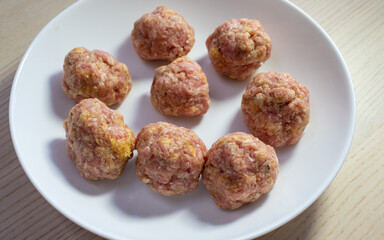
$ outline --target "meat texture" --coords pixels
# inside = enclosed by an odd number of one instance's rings
[[[186,57],[180,57],[172,62],[171,64],[157,68],[155,72],[151,90],[151,101],[154,107],[160,112],[165,115],[180,116],[188,117],[191,116],[204,115],[208,110],[210,105],[209,88],[206,77],[199,64]]]
[[[107,179],[115,179],[121,175],[128,161],[133,155],[135,139],[133,132],[128,126],[124,124],[123,116],[118,112],[107,107],[104,103],[97,99],[90,98],[83,100],[72,108],[69,113],[68,119],[63,123],[66,133],[66,145],[70,159],[72,159],[81,175],[86,179],[90,180]]]
[[[72,49],[66,56],[64,64],[64,76],[62,82],[62,87],[65,93],[77,103],[86,98],[97,98],[108,106],[121,103],[126,98],[132,87],[131,75],[126,65],[116,60],[108,53],[101,50],[96,50],[90,51],[82,47]]]
[[[200,138],[191,130],[182,127],[178,127],[172,124],[164,122],[159,122],[146,125],[139,133],[136,140],[136,148],[138,152],[138,156],[136,162],[136,173],[139,179],[150,188],[155,191],[166,196],[179,195],[195,190],[198,186],[198,181],[205,161],[206,147]]]
[[[255,72],[271,55],[271,41],[269,35],[267,34],[258,20],[242,18],[243,19],[231,19],[216,28],[214,32],[210,35],[206,41],[206,46],[208,50],[209,56],[212,63],[218,73],[222,74],[234,79],[243,80],[249,79]]]
[[[167,60],[172,61],[177,58],[186,55],[192,48],[195,42],[194,35],[194,30],[186,21],[183,17],[174,11],[164,6],[159,6],[151,13],[144,14],[143,16],[134,23],[134,28],[131,34],[131,38],[133,46],[139,56],[144,60]]]
[[[309,99],[309,92],[307,88],[301,84],[292,76],[286,73],[266,72],[256,74],[254,78],[250,81],[242,98],[241,108],[244,121],[247,126],[253,135],[257,137],[264,142],[275,147],[280,147],[297,143],[301,137],[309,121],[310,116]]]
[[[214,143],[207,153],[207,160],[205,164],[202,176],[203,181],[216,205],[224,209],[236,209],[247,203],[256,201],[262,195],[270,191],[277,179],[279,163],[274,148],[264,143],[250,134],[240,132],[236,132],[224,136]]]

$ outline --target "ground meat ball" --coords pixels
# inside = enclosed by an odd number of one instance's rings
[[[258,20],[245,19],[232,19],[217,27],[215,31],[208,37],[206,44],[212,64],[219,73],[238,80],[245,80],[251,77],[258,68],[270,57],[271,51],[271,42],[270,38]]]
[[[274,148],[264,143],[250,134],[235,132],[227,135],[221,138],[214,143],[207,153],[207,160],[205,164],[202,176],[203,181],[215,203],[221,208],[226,209],[235,209],[247,203],[256,201],[261,195],[270,191],[276,181],[279,166],[277,157]]]
[[[309,92],[306,87],[297,82],[295,78],[286,73],[266,72],[258,74],[250,81],[244,94],[243,94],[241,106],[243,118],[251,133],[266,143],[276,147],[287,145],[295,144],[301,137],[305,128],[308,123],[310,115],[309,102]]]
[[[109,108],[103,103],[97,99],[84,99],[70,110],[68,119],[64,123],[67,141],[66,146],[70,157],[76,165],[78,170],[84,178],[89,180],[106,179],[114,179],[120,176],[125,167],[128,160],[133,156],[134,144],[135,140],[133,132],[128,126],[124,124],[123,116],[118,112]]]
[[[201,171],[205,161],[206,147],[200,138],[191,130],[182,127],[178,127],[172,124],[163,122],[147,124],[139,133],[136,140],[136,148],[138,152],[138,156],[136,162],[136,174],[140,180],[153,190],[166,196],[182,194],[195,190],[198,186],[198,182]]]
[[[96,50],[90,51],[81,47],[79,48],[75,48],[66,55],[64,65],[64,77],[62,83],[62,87],[65,93],[71,98],[77,102],[87,98],[97,98],[109,106],[115,104],[121,103],[129,93],[132,87],[132,82],[130,73],[126,65],[114,59],[110,54],[100,50]]]
[[[131,39],[134,47],[139,56],[144,60],[167,60],[172,61],[177,58],[186,55],[192,48],[195,42],[194,35],[194,30],[185,20],[185,19],[174,11],[164,6],[158,6],[154,12],[145,14],[134,23],[134,28],[131,35]]]
[[[199,64],[186,57],[181,57],[172,62],[171,64],[157,68],[155,72],[151,90],[151,102],[156,109],[163,114],[177,116],[193,116],[205,114],[208,110],[210,105],[209,90],[207,79]]]

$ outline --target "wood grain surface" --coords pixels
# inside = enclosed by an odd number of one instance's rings
[[[345,163],[337,176],[320,198],[301,214],[283,226],[259,238],[260,240],[269,239],[384,239],[384,77],[384,0],[338,0],[334,1],[294,0],[293,2],[315,19],[328,33],[337,45],[347,64],[352,78],[356,96],[357,112],[356,128],[352,145]],[[43,199],[28,179],[20,165],[12,144],[9,127],[9,97],[13,79],[18,65],[25,51],[38,32],[55,16],[75,1],[71,0],[56,1],[42,0],[0,0],[0,161],[0,239],[97,239],[101,238],[69,221]]]

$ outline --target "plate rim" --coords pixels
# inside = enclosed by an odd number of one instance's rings
[[[333,172],[332,177],[323,182],[316,192],[312,194],[312,197],[294,211],[269,226],[264,228],[264,232],[252,231],[239,237],[233,239],[238,239],[259,237],[279,228],[301,214],[321,196],[334,180],[338,174],[346,159],[352,144],[356,126],[356,97],[351,76],[346,63],[340,51],[334,42],[328,34],[309,14],[293,3],[287,0],[279,0],[277,1],[288,5],[303,16],[308,21],[319,30],[323,36],[327,39],[327,43],[331,46],[341,64],[343,72],[347,79],[348,93],[350,93],[350,97],[347,102],[350,103],[350,117],[351,128],[348,132],[344,148],[340,155],[343,156],[342,161],[339,161],[337,167],[332,169]],[[77,1],[66,8],[50,20],[38,33],[28,47],[19,64],[12,83],[9,101],[9,125],[12,142],[14,148],[19,162],[30,181],[39,193],[47,202],[68,219],[86,230],[106,238],[114,237],[115,233],[106,233],[90,226],[86,223],[80,221],[69,214],[54,202],[44,191],[40,189],[39,185],[27,168],[25,164],[21,159],[22,153],[16,139],[14,121],[14,104],[16,97],[15,91],[22,70],[31,50],[36,44],[42,36],[56,20],[81,4],[84,4],[89,1],[84,0],[82,1]]]

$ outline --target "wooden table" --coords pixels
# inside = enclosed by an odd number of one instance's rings
[[[357,111],[356,129],[348,157],[336,178],[323,194],[306,210],[290,222],[259,239],[384,239],[384,68],[384,0],[338,0],[334,1],[296,0],[292,1],[314,18],[328,33],[341,51],[351,74],[356,95]],[[12,145],[9,127],[8,109],[11,86],[18,65],[25,51],[38,32],[53,18],[76,0],[51,1],[47,0],[2,0],[0,6],[0,160],[0,239],[61,239],[66,238],[97,239],[98,237],[68,220],[43,199],[28,179],[20,165]]]

